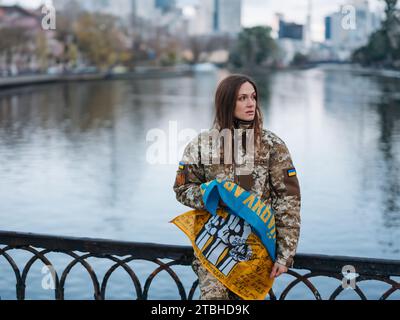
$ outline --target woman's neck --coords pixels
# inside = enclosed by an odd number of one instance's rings
[[[247,121],[236,118],[234,118],[234,125],[236,129],[249,129],[253,127],[254,121]]]

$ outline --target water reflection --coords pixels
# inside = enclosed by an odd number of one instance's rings
[[[400,100],[394,99],[390,99],[390,94],[393,89],[391,83],[383,82],[381,84],[383,99],[388,100],[386,103],[379,103],[376,108],[379,116],[380,137],[379,138],[379,149],[382,155],[382,160],[384,161],[385,165],[382,171],[384,197],[383,206],[383,214],[385,227],[389,228],[391,227],[400,228],[400,173],[399,150],[399,141],[400,107],[399,109]]]

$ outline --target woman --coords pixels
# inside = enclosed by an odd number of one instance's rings
[[[247,129],[240,131],[242,135],[243,152],[250,148],[246,148],[247,137],[243,133],[247,130],[253,133],[254,148],[254,164],[250,167],[248,163],[238,164],[235,157],[229,156],[232,161],[226,161],[226,148],[210,149],[209,143],[205,143],[204,134],[200,135],[186,147],[174,187],[178,201],[189,207],[200,210],[205,210],[200,189],[201,184],[217,179],[232,181],[266,201],[270,201],[275,212],[277,245],[277,259],[271,273],[271,278],[276,278],[287,272],[289,267],[293,267],[293,260],[297,248],[300,232],[300,190],[296,172],[289,152],[284,142],[270,131],[263,129],[262,113],[259,104],[257,87],[254,81],[245,75],[232,75],[221,82],[216,92],[215,101],[216,115],[213,128],[220,131],[226,129]],[[199,284],[202,300],[225,300],[238,299],[238,297],[225,287],[204,268],[196,257],[191,265],[199,278]],[[213,158],[217,152],[222,154],[224,162],[219,164],[211,163],[207,157],[211,152]],[[251,168],[244,174],[246,168]]]

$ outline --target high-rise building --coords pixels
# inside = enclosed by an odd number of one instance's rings
[[[303,39],[305,47],[309,50],[312,46],[312,0],[308,0],[308,10],[306,22],[303,32]]]
[[[214,24],[215,0],[203,0],[196,6],[196,14],[193,20],[195,26],[193,29],[193,33],[200,35],[211,34],[214,29]]]
[[[130,0],[131,2],[131,8],[133,15],[139,18],[146,20],[153,20],[156,14],[156,0]]]
[[[368,41],[370,35],[380,27],[380,21],[377,15],[370,11],[368,0],[353,0],[348,4],[341,6],[339,12],[336,12],[330,15],[325,18],[325,39],[327,44],[329,44],[339,60],[345,60],[349,58],[353,51],[365,45]]]
[[[110,14],[124,18],[128,17],[132,12],[132,0],[87,0],[83,1],[71,0],[52,0],[56,10],[63,10],[69,6],[78,6],[82,9],[91,12],[98,12],[108,14]]]
[[[54,0],[52,1],[54,6],[57,11],[61,11],[65,9],[69,3],[70,4],[72,1],[70,0]]]
[[[195,33],[200,35],[215,34],[225,34],[236,35],[242,30],[241,22],[242,0],[201,0],[197,8],[196,23]]]
[[[214,31],[222,33],[237,34],[241,31],[241,23],[242,1],[240,0],[216,0],[215,11],[215,18],[216,22]]]
[[[156,0],[155,3],[156,8],[160,9],[163,12],[165,12],[173,10],[175,7],[176,9],[176,0]]]
[[[277,43],[280,49],[280,64],[285,65],[289,65],[297,53],[308,54],[309,47],[306,46],[305,35],[306,29],[303,25],[292,22],[286,21],[283,15],[279,13],[276,14],[278,29],[278,38]]]
[[[283,38],[290,39],[299,40],[303,40],[303,38],[304,26],[302,25],[291,22],[285,22],[284,20],[280,20],[279,23],[279,34],[278,32],[279,39],[285,39]]]
[[[332,37],[332,16],[329,16],[325,17],[325,40],[330,41]]]

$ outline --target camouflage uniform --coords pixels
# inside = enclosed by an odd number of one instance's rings
[[[192,267],[194,271],[198,277],[199,281],[199,286],[201,295],[201,300],[241,300],[240,298],[228,289],[211,274],[201,263],[198,258],[195,258],[192,263]]]
[[[269,130],[263,130],[260,147],[255,156],[254,166],[248,176],[239,176],[235,174],[240,167],[245,165],[204,163],[204,159],[213,151],[203,138],[207,132],[201,134],[186,147],[182,161],[185,165],[178,170],[174,188],[178,201],[192,209],[205,210],[200,190],[200,185],[218,178],[232,181],[266,201],[270,201],[275,212],[277,235],[277,262],[289,268],[293,266],[293,259],[296,253],[300,232],[300,206],[301,202],[299,182],[296,175],[289,174],[294,167],[290,154],[284,142]],[[233,294],[221,284],[209,273],[201,265],[196,257],[192,265],[199,278],[199,284],[203,299],[211,300],[219,297],[230,300]]]

